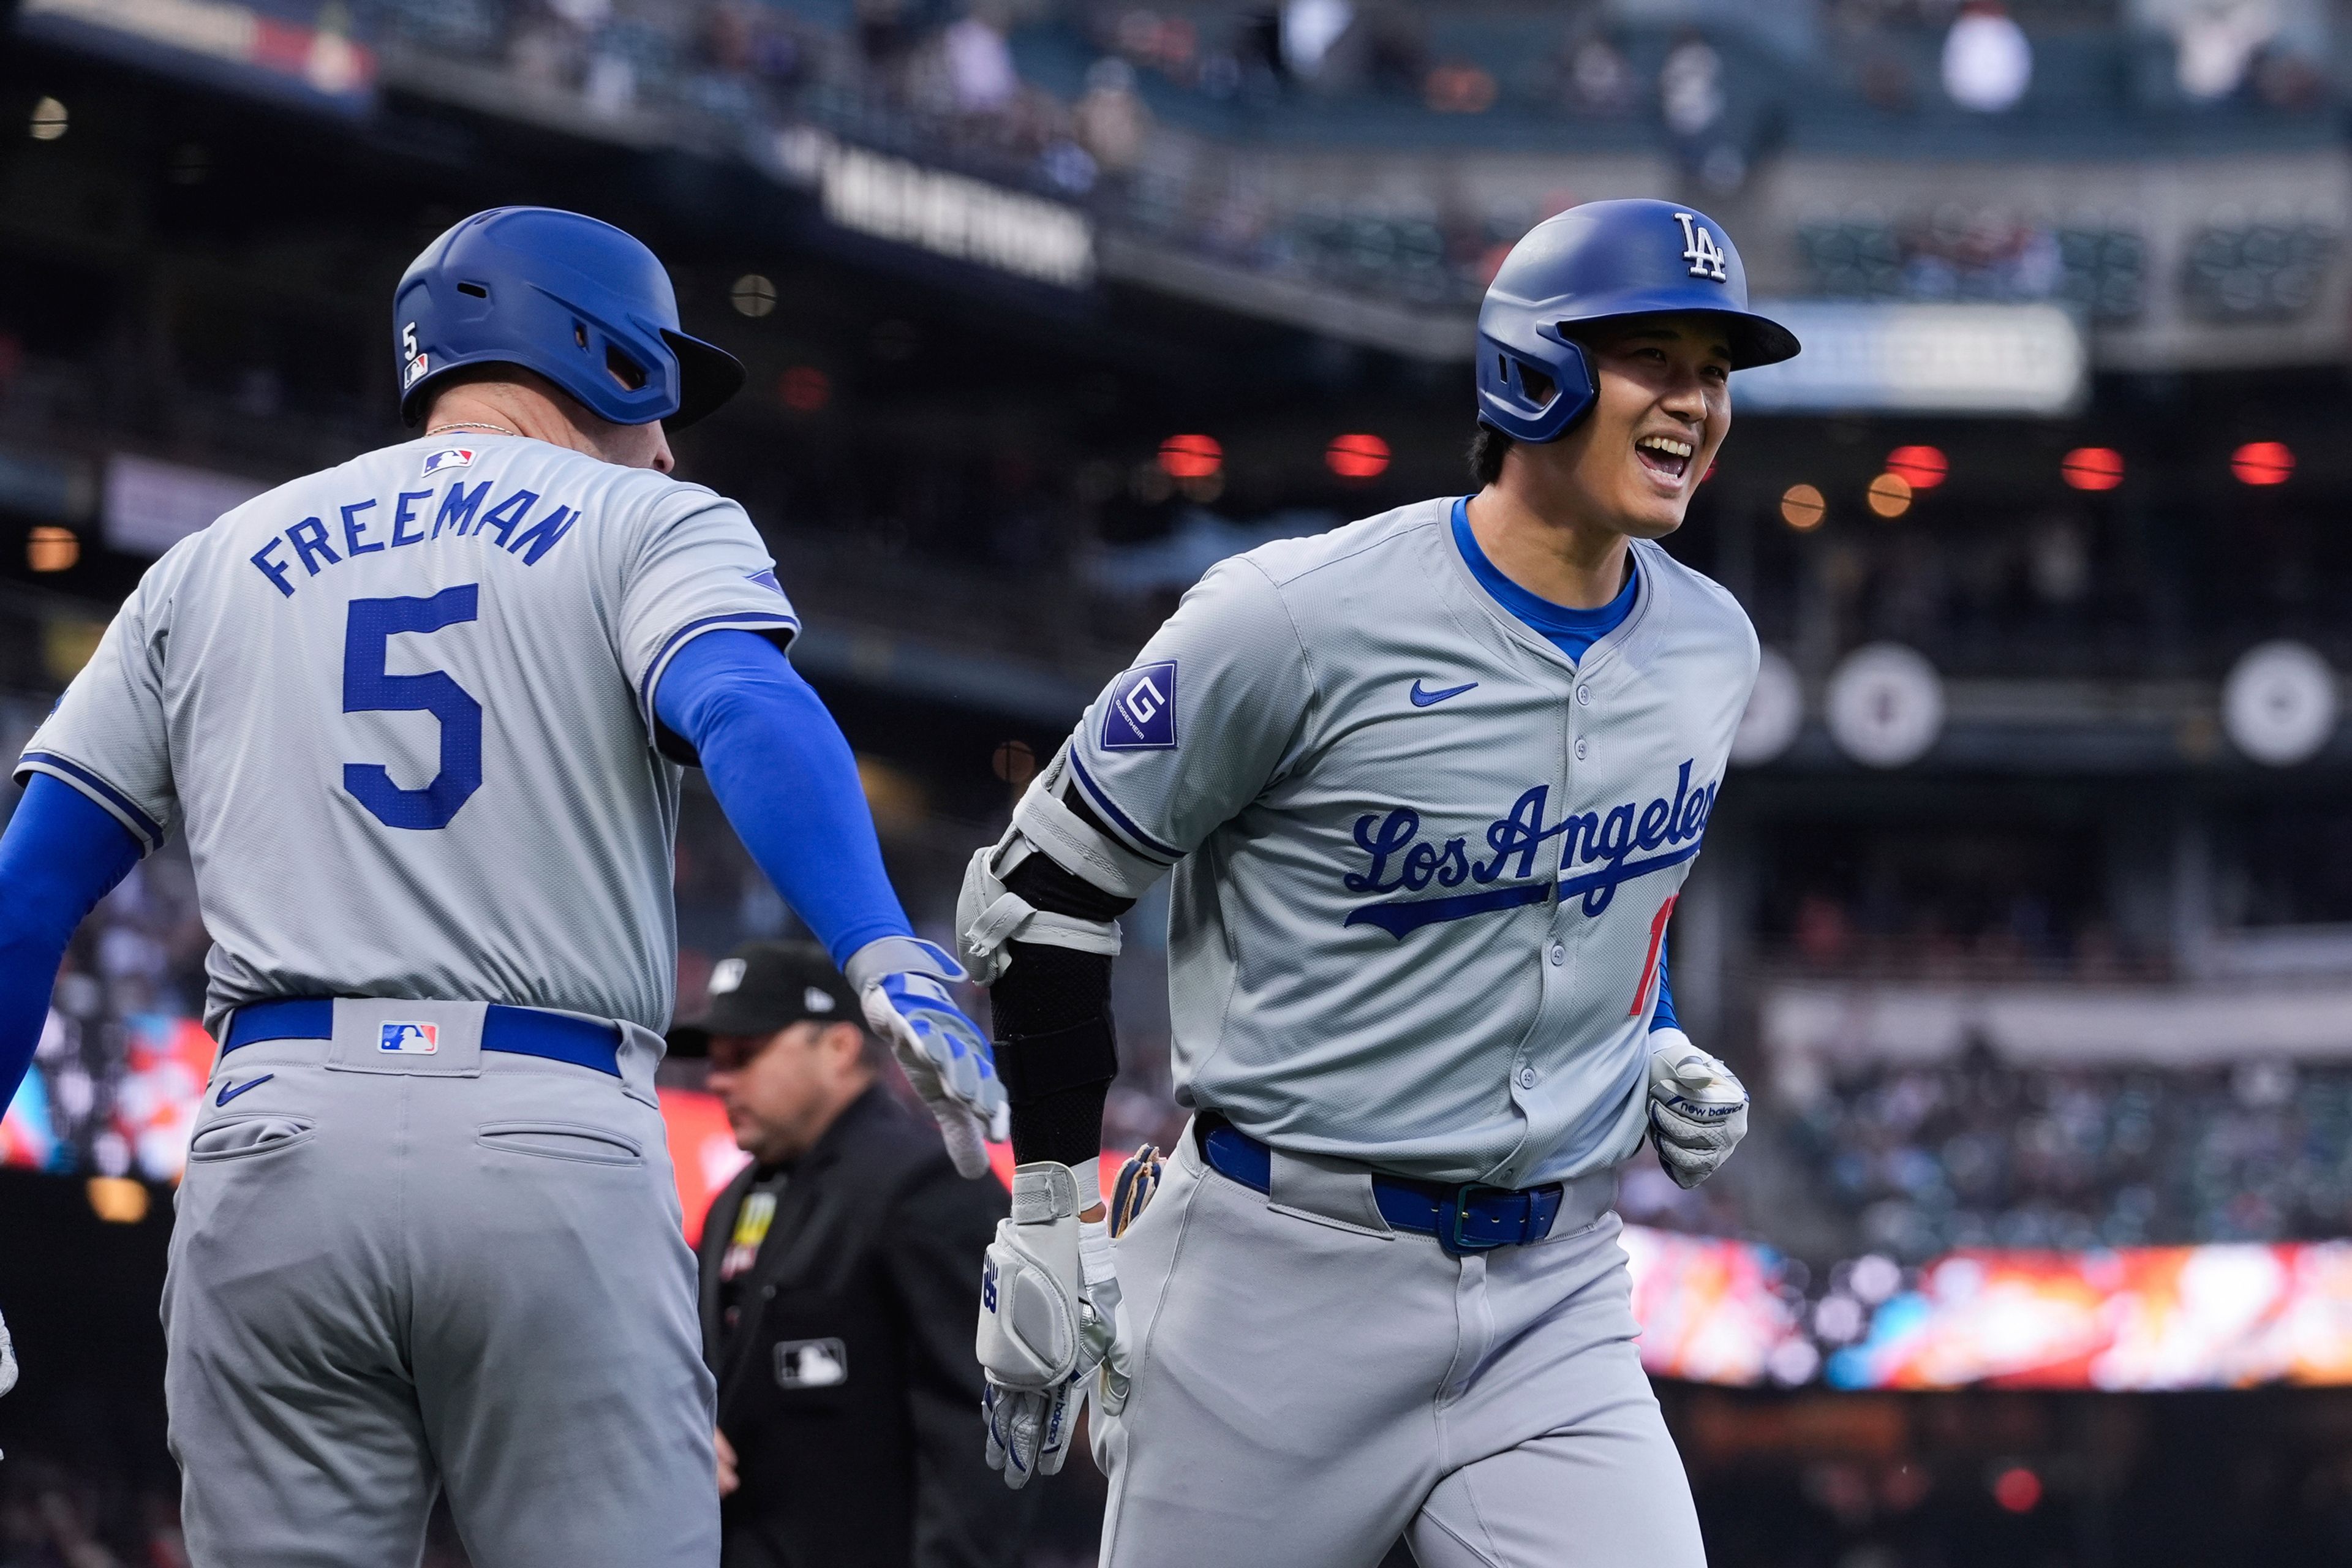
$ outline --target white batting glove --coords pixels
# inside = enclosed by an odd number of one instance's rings
[[[892,1047],[912,1087],[939,1123],[946,1148],[958,1172],[968,1179],[985,1175],[990,1168],[987,1143],[1008,1110],[985,1034],[955,1005],[948,985],[966,978],[963,970],[939,946],[912,938],[892,937],[872,942],[851,955],[844,973],[859,995],[868,1025]]]
[[[1673,1180],[1683,1189],[1694,1188],[1715,1172],[1746,1134],[1750,1097],[1727,1064],[1696,1047],[1680,1028],[1667,1027],[1653,1031],[1648,1068],[1649,1117],[1652,1137],[1661,1162]]]
[[[1117,1340],[1118,1289],[1108,1220],[1080,1221],[1078,1210],[1097,1201],[1097,1166],[1091,1161],[1077,1169],[1050,1162],[1022,1165],[1014,1173],[1012,1215],[1001,1222],[985,1260],[975,1351],[985,1373],[986,1461],[1016,1490],[1036,1475],[1057,1474],[1066,1458],[1084,1402],[1097,1388],[1097,1371],[1105,1373],[1103,1396],[1114,1413],[1126,1395],[1125,1359]]]

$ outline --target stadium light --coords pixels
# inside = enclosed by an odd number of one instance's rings
[[[1911,445],[1897,447],[1888,455],[1885,464],[1886,470],[1906,481],[1916,490],[1931,489],[1941,484],[1948,474],[1948,465],[1945,453],[1935,446]]]
[[[830,402],[830,378],[822,371],[813,366],[796,365],[788,368],[782,373],[778,384],[778,395],[781,402],[793,412],[805,414],[820,411]]]
[[[772,280],[763,275],[753,273],[738,278],[730,290],[730,301],[740,314],[754,319],[765,317],[774,310],[777,301],[777,292]]]
[[[1161,469],[1173,479],[1180,480],[1205,479],[1218,474],[1223,465],[1223,447],[1212,437],[1196,434],[1184,434],[1169,437],[1160,446],[1158,461]]]
[[[35,526],[27,536],[26,551],[28,568],[37,573],[60,572],[72,567],[79,561],[79,544],[78,536],[68,529],[52,525]]]
[[[1329,443],[1325,457],[1326,465],[1333,474],[1344,479],[1358,480],[1375,478],[1386,471],[1391,462],[1391,449],[1387,442],[1377,435],[1356,433],[1339,436]]]
[[[1906,513],[1914,502],[1913,485],[1899,473],[1889,471],[1880,475],[1871,482],[1866,494],[1866,502],[1870,510],[1879,517],[1892,519]]]
[[[1791,528],[1800,531],[1807,531],[1818,526],[1825,516],[1825,501],[1821,489],[1810,484],[1800,483],[1790,487],[1780,498],[1780,511],[1784,521]]]
[[[92,1211],[102,1223],[137,1225],[146,1217],[151,1204],[147,1187],[141,1182],[127,1177],[100,1175],[89,1178],[86,1184],[86,1196]]]
[[[2239,481],[2249,486],[2268,487],[2284,483],[2292,474],[2294,459],[2291,449],[2283,443],[2273,441],[2242,444],[2232,453],[2231,472]]]
[[[2021,1514],[2032,1511],[2043,1496],[2043,1483],[2035,1472],[2023,1465],[2013,1465],[2003,1469],[1994,1479],[1992,1489],[1995,1502],[2006,1511]]]
[[[2111,448],[2086,447],[2070,450],[2062,461],[2062,478],[2070,488],[2085,491],[2106,491],[2116,488],[2123,482],[2125,465],[2122,454]]]

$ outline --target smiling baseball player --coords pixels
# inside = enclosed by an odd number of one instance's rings
[[[423,436],[267,492],[173,547],[143,578],[18,764],[26,792],[0,844],[0,1104],[29,1060],[65,942],[98,898],[176,826],[188,841],[211,952],[205,1022],[222,1048],[194,1131],[163,1295],[171,1444],[184,1469],[186,1545],[195,1568],[402,1568],[417,1563],[438,1489],[480,1568],[715,1568],[719,1557],[710,1375],[701,1355],[693,1274],[653,1082],[677,967],[672,848],[684,764],[699,764],[744,845],[846,971],[877,1032],[894,1042],[967,1176],[986,1172],[982,1132],[1001,1097],[982,1037],[949,1000],[954,962],[914,938],[887,880],[848,745],[783,652],[799,624],[741,508],[672,478],[666,430],[709,413],[744,379],[730,355],[683,334],[669,281],[653,253],[617,228],[569,212],[505,207],[462,221],[421,254],[397,288],[394,325],[404,413]]]
[[[989,1453],[1013,1485],[1059,1468],[1080,1400],[1098,1395],[1094,1441],[1112,1481],[1101,1555],[1107,1568],[1223,1563],[1369,1568],[1402,1532],[1422,1563],[1457,1568],[1694,1568],[1704,1555],[1687,1483],[1638,1360],[1613,1181],[1647,1132],[1681,1184],[1705,1180],[1745,1131],[1746,1090],[1675,1026],[1664,971],[1668,918],[1705,835],[1759,656],[1749,621],[1730,595],[1663,551],[1727,432],[1731,373],[1796,353],[1790,333],[1750,311],[1738,255],[1709,218],[1662,202],[1620,200],[1578,207],[1536,227],[1506,260],[1480,312],[1475,496],[1416,503],[1316,538],[1273,543],[1214,567],[1097,703],[968,873],[958,922],[966,966],[991,982],[1017,1162],[1013,1210],[988,1258],[978,1343],[990,1379]],[[1195,1114],[1156,1197],[1115,1243],[1097,1197],[1100,1107],[1116,1066],[1107,994],[1119,912],[1171,871],[1170,977],[1177,1095]]]

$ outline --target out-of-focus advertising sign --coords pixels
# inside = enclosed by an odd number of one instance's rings
[[[2088,354],[2083,333],[2069,312],[2051,304],[1879,304],[1766,301],[1756,309],[1790,327],[1804,346],[1796,359],[1739,373],[1735,382],[1735,404],[1744,411],[1786,412],[1853,410],[2060,416],[2078,409],[2088,390]]]
[[[123,454],[116,454],[108,459],[102,515],[103,534],[109,547],[130,553],[161,554],[182,538],[210,525],[217,517],[269,488],[257,480]]]
[[[353,6],[325,0],[20,0],[16,28],[26,36],[98,54],[154,70],[208,80],[229,90],[260,95],[346,113],[361,113],[373,107],[376,73],[374,53],[352,37]]]
[[[845,142],[810,127],[796,127],[778,136],[772,163],[786,179],[816,187],[824,217],[842,228],[1037,282],[1076,290],[1090,285],[1096,271],[1094,226],[1083,214],[1065,205]]]

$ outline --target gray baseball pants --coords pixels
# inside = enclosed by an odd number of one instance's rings
[[[1283,1568],[1372,1568],[1402,1533],[1424,1568],[1703,1568],[1705,1554],[1687,1479],[1639,1361],[1611,1173],[1573,1184],[1556,1231],[1542,1243],[1451,1258],[1429,1237],[1391,1231],[1379,1216],[1361,1171],[1276,1154],[1272,1198],[1205,1168],[1189,1131],[1170,1160],[1163,1187],[1117,1245],[1122,1336],[1130,1347],[1132,1390],[1122,1414],[1095,1423],[1096,1455],[1111,1479],[1102,1568],[1197,1568],[1201,1563],[1281,1564]]]
[[[714,1384],[701,1355],[694,1279],[651,1074],[660,1047],[645,1030],[624,1028],[623,1075],[479,1047],[479,1004],[337,1003],[335,1040],[259,1041],[222,1055],[207,1089],[180,1195],[163,1306],[170,1444],[184,1470],[184,1527],[194,1568],[416,1568],[435,1494],[443,1488],[475,1568],[716,1568],[719,1515],[712,1453]],[[376,1059],[375,1026],[390,1016],[439,1024],[435,1055]]]

